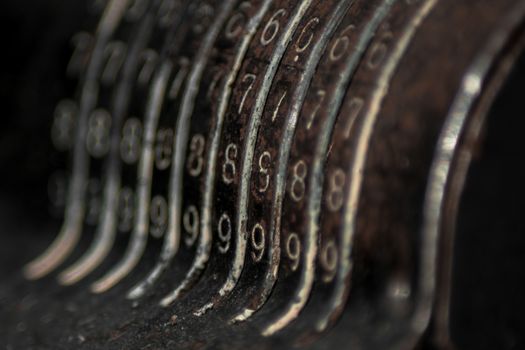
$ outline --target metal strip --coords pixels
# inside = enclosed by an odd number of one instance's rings
[[[273,199],[271,224],[268,236],[273,241],[269,246],[271,249],[269,261],[273,261],[277,258],[277,263],[273,265],[273,269],[269,270],[264,278],[264,286],[261,294],[256,301],[232,318],[232,322],[242,322],[246,320],[265,304],[275,284],[278,273],[280,254],[280,245],[282,210],[282,206],[286,184],[286,174],[292,142],[301,108],[306,97],[310,84],[323,53],[331,37],[337,28],[341,20],[354,0],[346,0],[339,2],[335,8],[331,17],[327,20],[328,24],[313,48],[305,66],[304,74],[302,74],[300,80],[297,84],[298,88],[295,90],[293,98],[294,103],[285,123],[285,129],[279,150],[279,154],[277,171],[275,175],[275,191]]]
[[[68,190],[68,195],[66,205],[66,210],[64,222],[59,234],[54,241],[41,256],[37,258],[24,267],[24,276],[29,279],[37,279],[45,276],[57,267],[69,256],[80,239],[85,211],[85,190],[87,182],[89,159],[85,146],[88,117],[97,104],[99,86],[97,78],[102,68],[104,49],[122,19],[128,4],[129,0],[112,0],[105,9],[99,24],[96,35],[97,39],[91,60],[81,92],[80,101],[80,110],[75,137],[76,141],[74,145],[72,177]]]
[[[481,94],[483,85],[498,53],[502,51],[511,32],[522,22],[525,9],[525,3],[519,3],[511,14],[502,21],[502,25],[489,39],[486,45],[477,56],[465,74],[462,81],[461,86],[449,111],[441,131],[433,159],[427,185],[424,203],[423,225],[420,233],[422,242],[421,259],[421,266],[419,279],[417,308],[411,324],[415,332],[422,332],[426,327],[430,320],[435,291],[437,267],[438,243],[444,217],[444,204],[446,193],[446,189],[452,176],[451,172],[454,160],[458,154],[458,143],[460,136],[464,133],[468,116]],[[442,340],[449,340],[442,334],[438,334],[437,338]],[[443,320],[438,319],[436,327],[442,326]],[[464,161],[469,163],[470,159]]]
[[[93,283],[91,287],[91,291],[97,293],[101,293],[111,288],[127,275],[136,265],[139,261],[146,246],[149,224],[148,211],[151,177],[154,159],[154,144],[156,127],[155,116],[159,114],[162,107],[162,102],[166,91],[167,85],[166,79],[159,79],[151,90],[146,109],[146,123],[144,128],[143,145],[139,165],[137,184],[137,197],[138,209],[135,218],[134,228],[130,243],[123,259],[101,278]]]
[[[90,247],[79,260],[60,274],[58,278],[60,283],[66,285],[71,285],[82,279],[99,266],[110,251],[114,243],[117,223],[118,199],[120,187],[120,173],[121,169],[119,156],[120,134],[120,129],[124,115],[127,109],[133,84],[131,81],[135,75],[139,59],[139,53],[144,47],[151,32],[150,28],[153,24],[153,18],[142,22],[138,31],[138,36],[128,57],[123,74],[123,78],[119,81],[113,109],[114,117],[112,129],[110,154],[106,162],[107,168],[104,174],[105,180],[103,205],[100,217],[100,223],[97,228],[94,239]]]
[[[315,258],[317,254],[317,242],[318,220],[320,213],[324,165],[333,127],[345,95],[347,87],[359,63],[374,35],[377,28],[390,9],[395,0],[385,0],[375,13],[373,18],[369,22],[360,37],[354,52],[347,60],[345,71],[341,75],[337,83],[337,92],[329,103],[328,116],[321,129],[319,142],[316,147],[308,190],[311,195],[307,204],[308,212],[308,230],[305,245],[305,265],[301,279],[300,285],[292,298],[293,302],[275,319],[267,325],[261,333],[265,336],[270,336],[281,330],[296,318],[308,300],[313,284],[315,273]]]
[[[227,278],[225,282],[218,291],[219,298],[226,296],[233,290],[239,279],[243,269],[246,250],[246,236],[247,208],[249,185],[251,174],[251,168],[257,136],[260,121],[268,95],[280,62],[296,29],[313,0],[304,0],[296,9],[288,25],[276,44],[276,48],[264,76],[261,87],[257,95],[254,108],[249,122],[248,129],[244,146],[244,158],[242,161],[242,170],[240,175],[238,207],[236,224],[237,242],[235,246],[234,261]],[[200,309],[194,313],[201,315],[214,306],[216,299],[206,304]]]
[[[206,164],[204,197],[201,210],[202,213],[200,225],[201,229],[199,243],[197,250],[197,254],[190,270],[177,288],[161,300],[160,304],[165,307],[177,300],[182,293],[192,287],[197,281],[205,267],[209,259],[212,243],[211,213],[215,179],[215,170],[219,145],[225,117],[233,86],[251,41],[256,32],[259,25],[273,0],[265,0],[261,8],[255,16],[251,18],[247,25],[247,30],[243,37],[235,58],[233,66],[229,73],[224,86],[222,95],[220,96],[215,129],[211,130],[211,144],[208,156],[206,160]]]

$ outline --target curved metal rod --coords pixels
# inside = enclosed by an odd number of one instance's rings
[[[198,316],[202,315],[214,307],[218,300],[229,294],[235,287],[241,275],[244,265],[247,238],[246,237],[247,207],[251,173],[251,166],[254,156],[258,130],[261,122],[261,118],[268,95],[280,62],[296,29],[313,0],[304,0],[297,7],[288,25],[276,44],[275,49],[265,73],[260,90],[258,92],[252,114],[249,119],[248,129],[244,145],[244,158],[241,163],[242,167],[239,179],[239,195],[238,199],[236,225],[236,233],[237,241],[235,247],[233,266],[231,267],[226,280],[219,290],[217,296],[193,313]]]
[[[58,276],[59,282],[64,285],[71,285],[81,280],[101,264],[112,248],[115,239],[118,213],[118,200],[121,183],[120,178],[121,167],[119,155],[120,131],[122,123],[127,111],[133,85],[132,81],[136,73],[139,60],[139,53],[145,46],[148,36],[147,26],[151,24],[147,21],[143,21],[138,29],[138,37],[134,42],[127,58],[122,76],[116,89],[116,95],[114,100],[111,144],[108,157],[106,161],[107,167],[104,175],[105,181],[103,203],[100,219],[92,244],[82,257]]]
[[[273,268],[268,270],[264,277],[263,289],[256,299],[251,301],[249,307],[245,307],[242,311],[232,318],[232,323],[241,322],[245,321],[265,304],[275,284],[277,278],[280,258],[280,245],[282,210],[283,199],[286,186],[286,173],[292,142],[301,108],[305,99],[312,79],[325,49],[329,41],[349,7],[354,0],[346,0],[338,3],[331,16],[327,21],[327,25],[312,50],[306,62],[304,72],[301,76],[292,99],[294,103],[285,123],[285,129],[279,150],[279,157],[277,161],[278,166],[275,176],[275,192],[272,202],[271,223],[269,235],[271,241],[270,246],[269,260],[272,262]]]
[[[127,296],[130,299],[138,298],[144,295],[147,291],[158,279],[166,269],[179,248],[181,234],[180,233],[180,217],[182,202],[182,195],[181,197],[183,172],[189,134],[190,123],[196,97],[204,69],[214,43],[222,27],[235,3],[235,0],[229,0],[223,3],[218,14],[209,29],[196,55],[195,62],[190,71],[182,99],[182,103],[177,118],[175,127],[176,133],[174,140],[173,166],[170,178],[169,203],[169,217],[168,230],[165,237],[164,244],[160,258],[157,264],[145,280],[141,282],[130,291]]]
[[[299,286],[294,294],[293,301],[283,312],[269,323],[261,333],[265,336],[271,336],[284,328],[297,317],[307,301],[313,285],[315,270],[315,257],[317,253],[317,247],[316,242],[322,194],[323,171],[331,133],[349,83],[358,65],[374,35],[377,28],[388,12],[394,0],[385,0],[376,11],[372,20],[368,23],[360,37],[353,54],[349,56],[345,65],[345,69],[336,83],[336,91],[328,105],[327,119],[324,123],[321,131],[319,143],[316,147],[308,189],[310,196],[307,206],[308,210],[308,230],[305,245],[305,262]]]
[[[508,16],[502,20],[498,29],[489,39],[485,47],[480,51],[463,77],[460,89],[449,111],[441,131],[430,170],[424,201],[423,225],[420,233],[422,241],[421,259],[422,263],[418,289],[419,293],[416,311],[412,321],[412,327],[416,333],[423,331],[428,325],[435,295],[435,278],[437,271],[436,261],[438,254],[438,242],[442,233],[445,216],[444,209],[447,193],[446,189],[453,178],[452,166],[460,151],[458,144],[460,138],[466,131],[468,115],[480,97],[484,83],[498,56],[503,50],[514,30],[522,23],[525,12],[525,3],[520,2]],[[448,309],[436,316],[436,333],[435,338],[442,342],[448,341],[448,330],[445,324],[448,318]],[[466,169],[471,160],[470,154],[463,159],[462,168]],[[467,175],[465,171],[461,176]],[[519,44],[523,45],[523,39]]]
[[[154,152],[153,148],[155,137],[156,125],[154,116],[159,114],[162,107],[162,102],[164,97],[167,84],[166,79],[159,79],[154,82],[146,107],[146,118],[147,122],[144,129],[143,148],[140,156],[137,183],[137,199],[138,207],[137,214],[135,218],[134,227],[130,243],[123,259],[100,279],[93,283],[91,287],[92,292],[97,293],[101,293],[111,288],[122,279],[127,276],[140,260],[144,251],[146,246],[149,226],[148,207],[151,188],[151,177],[154,159]]]
[[[89,115],[95,107],[98,99],[98,77],[103,65],[103,51],[125,13],[129,0],[112,0],[105,9],[96,31],[96,41],[92,56],[81,91],[80,100],[80,108],[75,136],[75,142],[73,152],[72,179],[68,189],[68,196],[66,204],[65,218],[59,234],[43,254],[25,266],[23,271],[26,278],[31,279],[38,279],[48,274],[60,265],[71,253],[80,239],[85,212],[85,195],[89,165],[89,158],[85,146]]]

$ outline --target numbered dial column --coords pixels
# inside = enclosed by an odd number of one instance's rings
[[[208,58],[203,72],[198,91],[189,129],[189,146],[186,154],[183,180],[183,199],[182,232],[185,249],[196,249],[196,253],[184,279],[177,287],[171,296],[173,300],[191,289],[199,279],[210,257],[213,239],[210,219],[211,209],[210,204],[211,194],[210,183],[215,175],[213,165],[217,163],[217,157],[218,137],[222,128],[225,109],[233,81],[239,69],[239,51],[245,51],[244,37],[249,20],[260,11],[263,1],[238,2],[229,18],[222,27]],[[203,279],[204,283],[209,283],[208,279]]]
[[[303,103],[310,83],[325,47],[339,20],[346,11],[348,2],[342,2],[337,7],[335,2],[330,1],[313,5],[301,20],[277,71],[261,120],[261,125],[257,137],[254,156],[251,162],[251,182],[244,209],[248,214],[248,245],[242,277],[237,288],[240,295],[235,297],[237,314],[233,321],[243,321],[262,306],[271,292],[277,277],[280,259],[280,245],[281,199],[284,194],[283,175],[289,152],[289,141],[293,134],[299,111]]]
[[[216,177],[215,187],[216,201],[214,205],[214,223],[217,240],[216,248],[219,254],[212,255],[212,259],[216,259],[217,274],[226,275],[215,295],[195,313],[200,314],[213,307],[224,296],[229,294],[237,283],[243,268],[247,242],[246,209],[242,203],[247,195],[246,189],[249,184],[249,165],[253,156],[255,138],[260,122],[261,114],[279,63],[294,31],[309,2],[294,6],[287,5],[282,7],[277,2],[271,5],[250,45],[249,52],[243,63],[238,76],[232,100],[229,106],[220,143],[219,162],[215,172],[221,175]]]
[[[327,46],[317,68],[317,73],[313,79],[304,105],[300,113],[291,144],[286,173],[285,191],[282,207],[281,244],[281,264],[277,283],[272,295],[271,301],[263,314],[272,314],[270,322],[260,319],[264,325],[263,334],[271,335],[283,329],[296,319],[309,298],[315,277],[315,266],[319,233],[316,227],[320,209],[311,204],[319,200],[320,185],[315,183],[322,175],[322,163],[329,149],[320,149],[320,145],[328,144],[334,122],[345,91],[362,56],[364,51],[372,39],[375,30],[388,9],[388,2],[378,2],[369,7],[359,1],[354,2]],[[327,266],[330,274],[333,267]],[[290,295],[290,288],[295,291]]]
[[[78,117],[79,107],[75,96],[70,96],[62,99],[57,103],[53,113],[51,125],[51,139],[55,152],[51,153],[50,162],[55,170],[50,176],[48,184],[48,192],[50,204],[50,212],[55,217],[63,217],[66,203],[69,178],[70,157],[72,152],[76,122]],[[88,15],[83,22],[79,31],[70,38],[67,59],[64,63],[63,77],[59,80],[64,82],[63,92],[78,92],[80,82],[84,77],[92,52],[94,44],[94,34],[97,22],[100,18],[102,8],[97,7],[97,1],[90,0],[84,2],[85,11]]]
[[[98,105],[89,120],[88,132],[86,145],[89,153],[97,162],[91,160],[89,172],[92,178],[97,178],[100,184],[99,209],[97,213],[97,227],[96,234],[91,246],[81,258],[59,276],[60,281],[64,284],[71,284],[77,282],[97,267],[107,255],[112,247],[115,236],[115,231],[119,228],[130,229],[130,221],[133,216],[133,211],[131,206],[133,194],[127,187],[123,192],[123,196],[119,198],[120,170],[119,154],[126,154],[130,159],[132,154],[130,140],[137,137],[139,131],[136,124],[128,128],[125,140],[126,144],[120,141],[120,133],[124,116],[129,103],[129,99],[134,82],[134,78],[142,59],[139,55],[144,44],[147,39],[148,31],[153,25],[146,15],[146,6],[135,23],[137,3],[130,3],[124,16],[124,24],[116,31],[114,39],[105,48],[105,64],[101,76],[101,86],[99,90]],[[121,220],[118,216],[118,209],[119,203],[126,207]]]
[[[131,272],[138,263],[146,248],[149,232],[155,237],[160,237],[164,232],[167,222],[167,204],[161,197],[155,197],[151,201],[151,175],[153,159],[154,133],[155,126],[151,126],[149,118],[157,108],[151,98],[151,93],[155,91],[153,84],[153,78],[160,62],[161,51],[167,34],[173,28],[169,22],[177,16],[181,6],[180,2],[163,0],[154,2],[148,6],[142,24],[138,29],[138,41],[130,60],[129,76],[125,82],[126,93],[122,96],[117,125],[115,125],[113,160],[108,164],[110,168],[108,185],[120,188],[120,208],[114,208],[113,215],[118,216],[120,228],[131,228],[131,236],[126,250],[121,260],[91,287],[96,292],[102,292],[112,287]],[[108,188],[107,199],[108,207],[112,203],[117,192]],[[109,223],[114,220],[110,216],[103,230],[115,230],[114,224]],[[133,200],[133,207],[129,207],[126,198],[131,196]]]
[[[191,70],[195,56],[207,32],[217,8],[206,1],[194,2],[189,2],[185,13],[180,19],[180,25],[171,34],[165,42],[165,51],[166,55],[163,61],[163,67],[169,67],[169,76],[163,97],[160,102],[158,114],[154,123],[155,140],[154,159],[151,182],[152,188],[151,199],[156,198],[166,204],[167,213],[165,224],[163,248],[154,268],[145,278],[131,290],[128,296],[132,298],[137,298],[143,295],[151,288],[155,288],[155,284],[170,265],[174,268],[169,270],[161,290],[165,292],[171,288],[173,283],[178,283],[192,261],[195,251],[192,246],[181,245],[181,236],[180,223],[175,220],[174,207],[175,201],[179,200],[179,194],[176,198],[171,194],[174,169],[174,162],[176,135],[177,131],[176,125],[183,100],[184,93],[188,88],[188,75]],[[193,218],[185,215],[186,225],[194,225]]]

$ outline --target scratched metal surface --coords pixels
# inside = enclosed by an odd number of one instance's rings
[[[177,0],[56,0],[47,5],[10,1],[0,6],[8,30],[0,87],[7,118],[0,132],[0,160],[4,174],[0,189],[0,344],[4,349],[225,348],[264,349],[268,348],[429,349],[525,349],[525,239],[522,219],[525,172],[519,112],[525,76],[523,23],[525,4],[516,0],[302,0],[199,1]]]

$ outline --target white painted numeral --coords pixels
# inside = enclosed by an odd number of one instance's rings
[[[287,90],[285,90],[281,96],[274,111],[272,115],[272,122],[274,122],[277,117],[278,116],[280,107],[283,101],[287,94]]]
[[[190,175],[196,177],[200,175],[202,171],[203,167],[204,160],[203,155],[205,148],[205,140],[204,136],[200,134],[195,134],[192,138],[190,142],[190,146],[189,148],[190,152],[188,158],[187,168]]]
[[[299,160],[293,167],[292,180],[290,187],[290,195],[294,201],[299,202],[304,198],[306,188],[305,185],[305,181],[308,171],[307,165],[303,160]]]
[[[314,17],[305,25],[300,34],[295,45],[295,49],[297,53],[302,53],[308,48],[312,41],[314,36],[314,30],[320,21],[318,17]]]
[[[213,102],[213,97],[216,90],[217,86],[224,75],[224,71],[220,68],[214,75],[210,84],[207,92],[206,97],[209,102]]]
[[[162,195],[157,195],[152,198],[150,209],[150,216],[151,224],[150,233],[153,237],[158,238],[162,237],[165,232],[168,222],[168,206],[167,202]]]
[[[132,230],[133,225],[134,211],[135,197],[132,189],[128,187],[121,188],[119,199],[119,218],[118,227],[119,231],[124,232],[128,232]]]
[[[230,40],[233,40],[239,37],[240,33],[241,34],[247,19],[245,15],[241,10],[245,9],[249,9],[252,5],[247,1],[239,4],[239,11],[232,15],[227,23],[225,27],[225,37]]]
[[[219,251],[224,254],[229,251],[231,240],[232,230],[232,226],[230,218],[226,213],[223,213],[219,220],[218,227],[218,235],[219,239],[218,246]]]
[[[324,101],[325,95],[326,94],[325,90],[318,90],[317,92],[318,102],[314,108],[307,121],[306,128],[308,130],[310,130],[318,112],[321,106]]]
[[[208,3],[204,2],[199,7],[196,12],[196,20],[193,25],[192,29],[194,33],[199,34],[203,32],[207,28],[208,24],[212,22],[212,18],[214,14],[214,7]]]
[[[294,271],[298,268],[300,262],[301,248],[301,243],[297,234],[295,233],[290,233],[286,241],[285,247],[287,256],[292,262],[291,266],[291,270]]]
[[[253,86],[256,80],[256,75],[247,73],[242,79],[242,82],[245,83],[249,80],[249,84],[241,100],[238,110],[238,114],[241,114],[242,111],[247,97]]]
[[[260,262],[264,254],[266,237],[265,236],[266,234],[264,229],[261,224],[257,223],[252,229],[250,239],[253,250],[255,250],[251,252],[252,259],[256,262]]]
[[[91,115],[88,122],[88,130],[86,138],[86,143],[87,149],[92,157],[99,158],[105,155],[109,148],[111,118],[109,113],[104,109],[96,109]]]
[[[324,273],[322,277],[323,282],[327,283],[333,280],[335,276],[338,262],[338,252],[337,247],[334,240],[330,239],[324,246],[320,251],[320,263],[324,270]]]
[[[382,35],[381,40],[374,43],[371,48],[370,54],[367,61],[367,67],[372,70],[378,68],[385,58],[388,51],[388,46],[387,42],[393,38],[393,32],[387,32]]]
[[[331,61],[335,62],[342,58],[347,51],[350,46],[350,39],[348,35],[355,27],[353,24],[350,24],[342,31],[340,36],[334,42],[330,49],[329,57]]]
[[[349,104],[349,108],[348,106],[349,111],[346,117],[347,120],[344,129],[344,133],[345,139],[348,139],[352,130],[354,124],[362,109],[364,105],[364,100],[358,97],[354,97],[350,100]]]
[[[195,242],[198,236],[199,232],[199,214],[198,209],[193,205],[189,205],[185,211],[183,217],[183,225],[186,232],[187,233],[184,239],[184,241],[187,247],[191,247]]]
[[[263,46],[265,46],[272,42],[276,36],[280,28],[280,25],[277,17],[281,16],[281,17],[287,14],[286,10],[282,9],[278,9],[269,20],[265,26],[263,30],[261,35],[260,42]]]
[[[236,168],[235,161],[237,157],[238,150],[236,144],[231,143],[226,147],[225,154],[225,161],[222,166],[222,176],[223,182],[227,184],[231,184],[235,180],[236,174]]]
[[[173,148],[174,134],[172,128],[162,128],[157,131],[156,143],[155,148],[155,163],[158,170],[165,170],[169,168],[171,164],[172,158]]]
[[[328,209],[333,212],[338,211],[342,207],[344,198],[343,197],[343,191],[345,184],[346,180],[346,176],[342,169],[338,168],[330,175],[329,180],[329,186],[326,197],[327,205]]]
[[[126,164],[133,164],[137,162],[140,156],[142,144],[142,137],[143,129],[142,124],[140,120],[136,118],[129,118],[125,123],[123,127],[121,140],[120,145],[120,153],[123,160]]]
[[[74,133],[75,121],[78,110],[76,103],[71,100],[62,100],[57,105],[54,112],[54,116],[51,131],[52,141],[57,150],[61,151],[65,151],[71,148],[73,140]]]
[[[268,151],[264,151],[259,158],[258,162],[259,168],[259,186],[258,190],[260,193],[264,193],[268,189],[270,182],[270,178],[269,169],[271,161],[271,155]]]
[[[186,57],[182,57],[179,61],[179,68],[170,86],[168,93],[168,98],[171,100],[175,100],[180,92],[181,87],[188,72],[189,68],[189,61]]]
[[[126,46],[123,42],[117,41],[112,42],[108,43],[104,51],[104,56],[107,58],[106,63],[102,73],[101,79],[102,83],[108,85],[113,84],[116,80],[118,74],[124,62],[126,55],[127,50]]]
[[[143,85],[147,85],[151,79],[157,65],[159,56],[158,56],[157,52],[151,49],[147,49],[141,53],[140,58],[142,62],[138,77],[138,83]]]
[[[90,33],[84,32],[79,32],[73,36],[71,41],[74,49],[69,62],[66,69],[68,74],[71,76],[79,76],[84,69],[88,61],[89,52],[92,48],[93,42],[93,37]]]
[[[87,188],[87,206],[86,217],[85,219],[87,224],[91,225],[95,225],[98,223],[101,206],[100,192],[101,188],[99,179],[93,178],[88,181]]]

